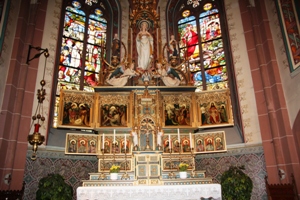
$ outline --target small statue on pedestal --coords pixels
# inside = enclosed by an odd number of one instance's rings
[[[157,148],[159,151],[162,150],[162,136],[164,135],[164,131],[160,129],[159,125],[157,128]]]
[[[133,145],[133,151],[137,151],[138,149],[138,133],[137,128],[135,125],[134,130],[131,131],[132,141],[133,139],[133,143],[134,147]]]

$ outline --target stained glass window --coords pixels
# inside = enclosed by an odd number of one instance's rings
[[[93,86],[96,86],[100,80],[99,74],[101,69],[101,56],[105,56],[105,51],[107,24],[107,20],[103,16],[103,5],[99,5],[99,7],[92,6],[99,2],[96,0],[89,1],[74,1],[69,5],[65,7],[62,35],[59,63],[57,72],[56,107],[54,115],[54,127],[57,127],[57,116],[59,97],[61,89],[72,90],[77,90],[94,91]]]
[[[223,89],[228,87],[227,74],[225,51],[224,50],[219,11],[213,2],[204,4],[198,15],[191,15],[178,20],[178,33],[180,40],[180,57],[188,60],[192,83],[197,86],[202,90],[208,90]],[[195,13],[192,9],[189,13]],[[184,11],[186,14],[187,10]]]

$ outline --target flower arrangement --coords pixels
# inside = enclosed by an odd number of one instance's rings
[[[186,163],[180,163],[179,166],[179,170],[182,171],[187,171],[189,165]]]
[[[120,166],[114,165],[112,165],[110,169],[110,173],[118,173],[120,170]]]

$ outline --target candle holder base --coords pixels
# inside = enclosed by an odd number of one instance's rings
[[[98,180],[105,180],[106,179],[106,175],[103,173],[101,173],[98,178]]]
[[[193,178],[197,177],[197,174],[193,169],[190,174],[191,178]]]
[[[174,172],[169,172],[169,175],[168,175],[170,179],[176,178],[176,176]]]
[[[137,145],[133,147],[133,151],[138,151],[138,146]]]
[[[127,180],[128,179],[129,181],[130,178],[128,174],[126,173],[128,172],[126,172],[122,175],[121,180]]]
[[[162,147],[159,145],[158,144],[157,149],[158,151],[162,151]]]
[[[152,151],[152,148],[151,147],[147,145],[145,148],[145,151]]]

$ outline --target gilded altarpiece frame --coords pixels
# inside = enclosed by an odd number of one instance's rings
[[[197,122],[196,121],[196,115],[195,111],[194,98],[195,98],[194,93],[188,92],[184,93],[180,92],[181,93],[176,93],[172,92],[174,93],[162,93],[162,104],[163,102],[162,108],[164,113],[163,116],[163,123],[162,123],[164,128],[187,128],[196,127]]]
[[[198,127],[203,128],[218,127],[233,126],[234,124],[232,111],[232,107],[230,98],[230,94],[229,90],[225,90],[211,91],[195,93],[196,97],[196,107],[198,122]]]
[[[132,119],[134,123],[133,122],[133,127],[137,127],[138,131],[139,139],[139,146],[141,151],[155,150],[157,142],[156,139],[158,138],[156,137],[157,131],[157,127],[161,127],[161,115],[162,117],[161,107],[159,103],[160,95],[160,91],[154,91],[152,90],[150,91],[146,90],[138,90],[134,91],[134,105],[135,105]]]
[[[162,158],[162,171],[177,171],[179,170],[178,167],[180,163],[186,163],[190,166],[188,166],[188,170],[193,170],[194,160],[194,158],[190,155],[185,154],[185,155],[174,156],[170,155],[163,155]]]
[[[196,154],[209,153],[223,152],[227,151],[227,149],[225,131],[214,131],[216,132],[197,133],[195,135],[195,149],[194,153]]]
[[[99,154],[100,151],[99,135],[91,134],[85,134],[71,133],[67,133],[66,136],[65,150],[65,154],[87,155],[95,155]]]
[[[96,111],[97,109],[95,127],[96,129],[103,128],[107,129],[108,128],[126,128],[131,127],[132,123],[131,118],[132,112],[132,102],[133,102],[131,93],[129,92],[121,92],[117,94],[113,94],[108,92],[106,93],[97,93],[96,96]]]
[[[185,133],[181,133],[180,135],[172,133],[173,134],[164,134],[164,136],[162,138],[163,154],[167,154],[166,155],[170,153],[170,146],[172,151],[171,153],[175,155],[177,154],[181,155],[182,154],[191,154],[192,149],[195,145],[194,144],[194,134]],[[171,139],[171,145],[169,144],[170,142]]]
[[[120,166],[120,171],[121,173],[126,171],[129,172],[134,170],[133,168],[134,164],[134,160],[130,154],[128,156],[127,154],[126,160],[123,154],[123,156],[119,155],[105,155],[103,160],[103,156],[99,155],[97,156],[98,160],[98,172],[109,172],[112,165],[115,165]]]
[[[126,154],[131,155],[132,151],[132,144],[130,136],[130,134],[122,132],[123,133],[113,134],[110,132],[112,131],[104,131],[101,135],[100,133],[99,139],[102,141],[99,141],[99,145],[101,145],[101,149],[103,149],[104,150],[100,153],[106,156],[107,155],[115,155],[117,156],[124,155],[126,150]],[[125,145],[126,143],[126,148],[125,149]]]
[[[94,109],[95,101],[95,93],[92,93],[80,91],[62,90],[60,96],[60,100],[58,116],[58,127],[66,128],[85,129],[94,129],[94,115],[95,107]]]

